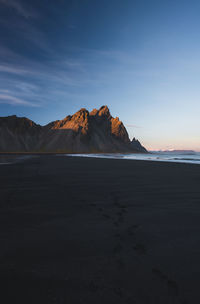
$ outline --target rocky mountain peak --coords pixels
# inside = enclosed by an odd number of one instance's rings
[[[106,106],[102,106],[99,110],[98,115],[101,116],[105,116],[109,118],[111,115],[108,107],[105,105]]]
[[[112,135],[127,143],[131,142],[130,141],[127,131],[124,125],[119,119],[118,117],[114,118],[111,118],[111,129]]]
[[[89,114],[88,110],[84,109],[86,108],[82,108],[73,115],[72,116],[72,120],[74,120],[82,122],[86,120],[88,120],[90,114]]]
[[[143,147],[139,141],[134,137],[131,142],[131,146],[136,150],[134,151],[143,152],[143,153],[146,152],[148,151],[144,148],[146,147]]]
[[[56,152],[85,153],[98,152],[131,152],[138,151],[143,149],[139,142],[135,141],[131,142],[125,127],[118,117],[114,118],[111,115],[108,107],[105,105],[98,109],[94,109],[89,113],[87,109],[83,108],[78,111],[73,115],[67,115],[64,119],[54,121],[43,127],[37,125],[32,121],[26,118],[19,118],[15,116],[5,117],[0,118],[0,151],[27,151]]]
[[[90,116],[99,116],[99,117],[103,116],[108,118],[112,117],[111,116],[108,106],[105,105],[103,106],[99,109],[100,110],[94,109],[90,112]]]

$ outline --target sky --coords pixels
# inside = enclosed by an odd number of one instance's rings
[[[200,152],[200,1],[170,0],[73,0],[69,1],[65,0],[0,0],[0,116],[6,116],[10,115],[25,116],[42,125],[54,120],[61,119],[83,108],[90,110],[107,104],[113,116],[117,116],[122,120],[128,131],[130,138],[135,137],[139,139],[146,148],[151,150],[168,149],[192,149]]]

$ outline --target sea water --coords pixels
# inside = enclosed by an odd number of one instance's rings
[[[115,153],[87,154],[66,154],[66,156],[87,157],[99,158],[118,159],[140,160],[151,161],[169,162],[184,163],[200,164],[200,152],[196,152],[192,151],[188,152],[187,151],[181,152],[175,151],[177,152],[169,151],[165,152],[151,151],[153,152],[145,153],[124,154],[119,153]]]

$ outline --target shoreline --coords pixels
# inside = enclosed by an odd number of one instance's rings
[[[115,157],[110,154],[111,155],[104,154],[104,156],[100,156],[95,154],[92,155],[88,154],[71,154],[67,155],[66,153],[66,156],[87,158],[91,158],[108,159],[123,160],[123,161],[127,160],[134,161],[144,161],[153,162],[174,163],[189,164],[200,165],[200,161],[198,160],[192,159],[194,160],[184,159],[176,159],[172,160],[158,159],[150,159],[140,158],[142,159],[136,158],[138,159],[130,158],[126,158],[126,155],[125,158],[123,153],[122,157],[120,153],[119,157]],[[154,153],[149,153],[151,156],[151,154],[154,155]],[[132,152],[130,155],[134,155]]]
[[[134,154],[151,154],[151,153],[147,151],[148,152],[131,152],[133,153],[127,152],[98,152],[92,153],[94,152],[88,153],[89,152],[82,153],[78,152],[74,153],[70,152],[0,152],[0,155],[33,155],[57,155],[55,154],[61,155],[70,154],[68,155],[75,154],[73,155],[82,154],[84,155],[89,154],[100,154],[98,155],[107,154],[115,154],[113,155],[119,154],[123,154],[127,155]]]
[[[166,159],[164,158],[162,159],[163,154],[152,153],[148,152],[148,154],[146,153],[50,153],[52,152],[46,153],[41,153],[23,152],[19,153],[15,152],[6,153],[2,152],[0,152],[0,164],[4,165],[1,162],[1,157],[15,157],[16,160],[19,156],[19,160],[22,156],[32,157],[30,156],[58,156],[87,158],[106,159],[110,159],[121,160],[126,161],[124,160],[137,161],[151,162],[155,163],[157,162],[162,163],[166,163],[185,164],[200,165],[200,158],[197,159],[193,158],[188,158],[180,157],[179,160],[178,157],[171,158],[175,155],[170,155],[171,159]],[[155,158],[151,157],[155,155]],[[140,156],[141,155],[140,159],[138,156]],[[135,158],[133,157],[136,156]]]

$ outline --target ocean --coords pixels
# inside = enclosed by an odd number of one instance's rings
[[[174,151],[161,152],[155,151],[153,151],[146,154],[142,153],[130,154],[111,153],[105,154],[107,153],[97,154],[66,154],[66,156],[83,157],[105,158],[112,159],[119,159],[138,160],[153,161],[168,162],[185,163],[200,164],[200,152],[189,151],[180,151],[182,152]]]

